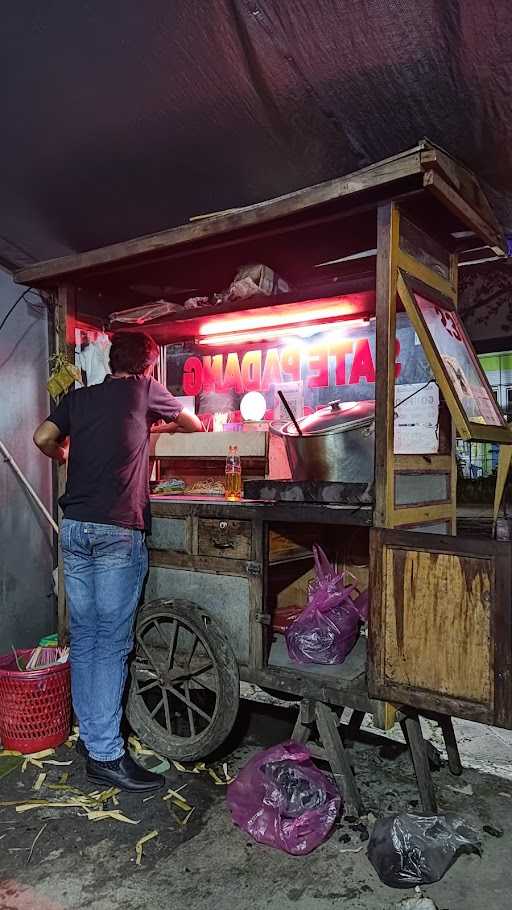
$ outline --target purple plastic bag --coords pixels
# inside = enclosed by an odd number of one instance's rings
[[[316,768],[306,747],[294,742],[288,742],[258,753],[248,762],[228,788],[227,801],[234,823],[247,833],[257,842],[277,848],[294,855],[305,855],[313,850],[328,837],[341,807],[341,796],[326,775]]]
[[[331,664],[341,664],[352,649],[357,639],[361,622],[367,618],[368,610],[368,592],[363,592],[354,601],[350,595],[355,586],[345,584],[343,575],[336,574],[322,549],[315,545],[313,552],[315,561],[316,579],[311,588],[307,607],[294,622],[289,625],[285,633],[287,647],[290,657],[298,663]]]

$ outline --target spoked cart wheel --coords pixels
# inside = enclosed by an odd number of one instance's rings
[[[223,632],[212,618],[194,603],[180,599],[150,601],[140,608],[136,624],[135,656],[131,666],[131,680],[127,709],[129,723],[140,739],[160,754],[179,760],[195,760],[207,756],[225,741],[233,727],[239,707],[239,672],[235,656]]]

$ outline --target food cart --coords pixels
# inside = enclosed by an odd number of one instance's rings
[[[457,264],[484,247],[504,256],[505,241],[475,176],[425,140],[408,151],[347,176],[250,207],[196,219],[168,231],[22,269],[16,280],[53,294],[56,348],[72,357],[76,327],[103,327],[108,315],[164,297],[178,302],[174,312],[144,326],[161,345],[160,378],[208,417],[208,433],[187,436],[153,435],[152,453],[157,490],[176,477],[183,481],[184,493],[153,493],[149,576],[138,618],[128,706],[129,720],[138,734],[158,752],[182,760],[200,759],[219,747],[229,734],[237,715],[240,679],[301,702],[293,737],[307,742],[315,722],[322,745],[311,743],[313,754],[327,759],[352,811],[359,811],[361,802],[338,724],[342,707],[353,711],[345,743],[368,712],[383,727],[399,715],[410,749],[425,811],[435,811],[435,797],[419,715],[437,718],[444,733],[451,771],[461,773],[451,716],[512,727],[511,543],[456,537],[456,437],[510,444],[511,436],[457,314]],[[320,543],[338,567],[354,575],[358,591],[370,590],[369,627],[343,664],[327,666],[301,665],[290,660],[275,617],[306,600],[314,543]],[[271,266],[271,292],[262,285],[250,297],[208,300],[185,309],[185,299],[226,288],[243,263]],[[216,495],[229,446],[238,445],[245,487],[241,502]],[[281,390],[314,427],[308,443],[277,409]],[[249,392],[258,392],[258,406],[244,423],[239,400]],[[59,585],[59,623],[65,629],[63,584]]]

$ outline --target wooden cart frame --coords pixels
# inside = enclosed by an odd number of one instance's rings
[[[507,246],[476,177],[426,140],[402,154],[355,173],[251,207],[203,218],[161,233],[23,268],[15,280],[53,294],[55,350],[71,354],[75,321],[98,325],[109,312],[133,305],[132,285],[152,274],[190,276],[218,268],[218,262],[263,261],[271,248],[275,265],[304,262],[311,267],[336,256],[340,262],[338,280],[329,293],[369,292],[375,299],[376,345],[375,500],[373,506],[330,506],[300,503],[153,501],[153,516],[159,528],[151,541],[150,581],[165,571],[170,584],[157,594],[167,603],[178,596],[175,589],[195,576],[202,591],[215,590],[222,623],[225,618],[242,679],[303,700],[294,735],[305,741],[315,720],[334,772],[343,778],[353,809],[361,808],[331,706],[353,709],[355,727],[366,711],[385,719],[385,702],[398,706],[414,760],[425,808],[436,806],[417,711],[434,714],[442,724],[453,771],[459,768],[449,714],[512,726],[510,588],[510,545],[487,540],[472,544],[456,539],[456,495],[455,430],[465,438],[511,443],[512,435],[499,414],[493,426],[470,420],[414,299],[414,287],[425,289],[429,297],[456,311],[458,258],[479,247],[503,256]],[[319,670],[313,672],[269,665],[269,581],[273,568],[267,540],[273,527],[309,527],[329,526],[340,539],[349,527],[368,528],[371,594],[368,665],[350,678]],[[440,419],[440,452],[429,456],[393,454],[396,307],[404,307],[420,339],[445,402]],[[247,607],[247,622],[240,636],[229,625],[229,591],[235,578]],[[411,623],[431,648],[429,674],[414,652],[405,648],[404,623]],[[443,648],[459,645],[463,635],[466,656],[477,668],[464,683],[463,663],[454,674],[449,660],[442,660]],[[403,478],[422,478],[421,491],[397,502],[397,490]],[[422,601],[413,583],[418,566],[434,580]],[[273,300],[265,298],[218,309],[216,313],[266,305]],[[238,542],[228,557],[216,540],[233,532]],[[59,631],[65,635],[64,588],[59,584]],[[169,317],[166,332],[183,327],[192,314]],[[279,297],[279,303],[312,297],[314,290]],[[447,593],[441,625],[437,598],[442,585]],[[413,623],[421,601],[424,622]],[[166,669],[167,686],[180,677]],[[62,491],[64,477],[60,470],[55,493]],[[428,492],[441,480],[443,495]],[[162,326],[149,329],[159,340]],[[484,629],[471,623],[474,614]],[[149,720],[145,734],[152,736]]]

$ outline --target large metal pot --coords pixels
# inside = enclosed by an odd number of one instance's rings
[[[283,424],[273,423],[270,430],[284,439],[293,481],[317,480],[350,483],[368,483],[374,480],[374,423],[375,401],[346,402],[334,401],[327,406],[297,421],[303,434],[299,435],[292,421]]]

